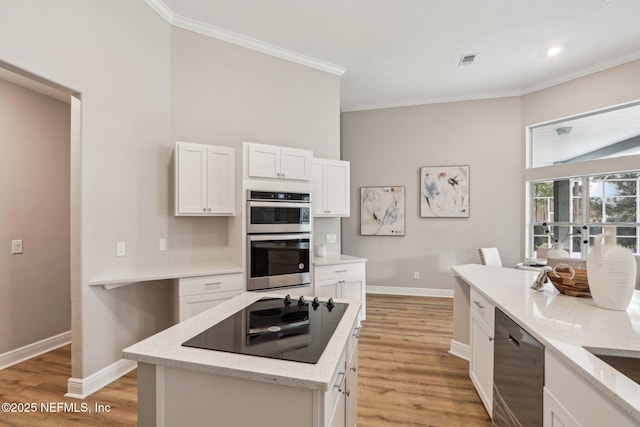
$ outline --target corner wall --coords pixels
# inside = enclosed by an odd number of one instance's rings
[[[342,146],[344,160],[351,160],[351,217],[343,219],[342,228],[343,252],[368,258],[367,269],[367,285],[451,290],[453,282],[450,270],[451,265],[479,262],[478,247],[498,246],[504,265],[513,265],[519,261],[522,247],[520,228],[520,214],[523,197],[520,178],[522,172],[521,159],[524,152],[520,114],[520,97],[343,113]],[[420,218],[420,167],[442,165],[470,165],[470,218]],[[405,236],[360,236],[360,186],[405,186]],[[418,272],[421,279],[414,279],[414,272]]]

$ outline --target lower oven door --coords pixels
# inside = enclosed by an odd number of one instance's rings
[[[307,284],[311,284],[310,261],[310,233],[297,233],[295,234],[285,234],[249,235],[247,245],[247,267],[248,277],[247,290],[257,290]]]

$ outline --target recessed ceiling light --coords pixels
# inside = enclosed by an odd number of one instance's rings
[[[559,47],[553,47],[547,50],[547,55],[549,56],[553,56],[557,55],[561,52],[561,48]]]

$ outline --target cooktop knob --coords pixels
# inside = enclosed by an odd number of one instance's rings
[[[319,301],[317,297],[314,297],[313,301],[312,302],[312,306],[315,311],[319,306],[320,305]]]
[[[300,308],[306,304],[306,301],[305,301],[303,296],[300,296],[297,303],[298,307]]]
[[[329,299],[326,305],[329,311],[333,311],[332,310],[335,306],[333,300],[333,298],[329,298]]]
[[[290,295],[286,295],[286,297],[284,299],[284,305],[288,307],[291,303],[291,299]]]

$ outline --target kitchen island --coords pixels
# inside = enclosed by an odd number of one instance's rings
[[[620,426],[640,426],[640,385],[588,351],[585,347],[600,349],[608,354],[640,357],[640,292],[636,290],[627,311],[612,311],[597,307],[591,298],[578,298],[559,294],[549,282],[539,291],[529,289],[538,273],[514,269],[470,264],[452,267],[456,282],[455,294],[456,336],[463,340],[465,334],[459,331],[466,326],[468,335],[470,319],[469,310],[497,307],[544,345],[545,350],[544,383],[544,425],[587,426],[613,425]],[[480,301],[470,301],[470,293],[479,295]],[[633,363],[640,366],[640,358]]]
[[[123,350],[123,358],[138,361],[138,421],[140,426],[198,426],[202,425],[243,426],[255,425],[304,426],[312,427],[353,425],[357,395],[357,343],[355,331],[360,304],[356,301],[335,299],[335,303],[349,303],[317,363],[305,363],[183,346],[184,342],[226,319],[263,298],[281,298],[285,295],[247,292]]]

